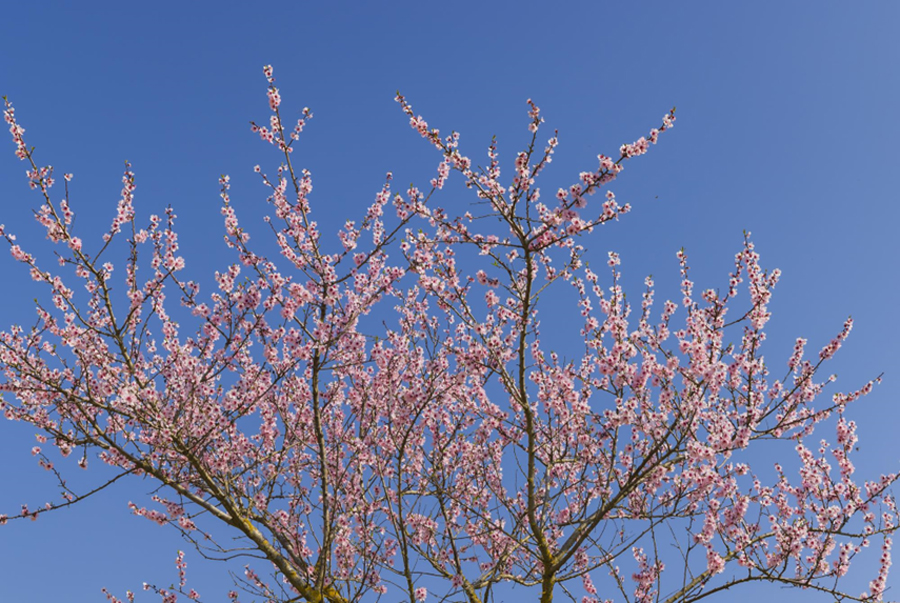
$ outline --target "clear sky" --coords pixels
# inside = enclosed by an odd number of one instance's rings
[[[393,97],[398,88],[434,127],[462,132],[463,153],[478,159],[495,133],[507,163],[526,139],[526,99],[533,98],[561,141],[545,186],[568,185],[579,171],[594,168],[598,152],[610,154],[658,125],[662,114],[677,104],[677,124],[648,155],[632,162],[611,189],[635,211],[588,243],[598,255],[615,249],[633,287],[649,272],[656,277],[660,299],[677,296],[676,250],[686,247],[698,290],[722,285],[746,230],[751,231],[764,265],[784,271],[772,302],[768,359],[779,365],[787,359],[793,339],[803,335],[817,351],[852,313],[856,327],[834,363],[840,390],[851,390],[884,371],[884,384],[851,411],[860,426],[859,473],[872,477],[898,469],[900,406],[897,228],[900,218],[897,190],[900,89],[900,4],[893,2],[514,2],[316,2],[296,0],[259,5],[231,2],[51,2],[7,2],[3,9],[0,91],[12,100],[39,162],[73,174],[72,197],[82,238],[94,241],[114,217],[124,160],[132,161],[137,177],[136,206],[141,219],[174,206],[189,273],[203,282],[229,261],[222,243],[217,177],[231,174],[235,205],[246,226],[264,240],[265,193],[251,167],[277,164],[277,155],[249,131],[248,121],[268,118],[262,65],[272,63],[289,118],[308,105],[314,113],[294,160],[313,171],[313,198],[324,233],[370,204],[389,169],[398,183],[428,183],[439,157],[411,130]],[[144,499],[149,482],[118,486],[72,509],[0,527],[0,602],[31,603],[99,601],[102,585],[120,595],[145,581],[172,582],[176,549],[185,547],[176,533],[129,515],[127,501]],[[0,428],[0,513],[42,503],[54,485],[29,454],[33,435],[27,426],[2,422]],[[40,200],[29,189],[6,132],[0,144],[0,221],[32,250],[48,258],[43,234],[29,216]],[[5,252],[0,255],[0,324],[32,324],[34,298],[44,293]],[[186,548],[192,584],[211,601],[220,600],[230,584],[222,565],[201,562]],[[456,180],[444,191],[440,205],[459,208],[473,200]],[[794,600],[795,593],[768,588],[772,601]]]

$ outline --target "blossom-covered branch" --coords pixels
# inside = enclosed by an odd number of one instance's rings
[[[753,580],[816,589],[843,600],[882,600],[898,512],[888,489],[897,473],[862,482],[851,460],[858,436],[848,409],[881,379],[826,400],[822,370],[850,333],[852,320],[812,359],[799,338],[784,365],[768,363],[762,353],[772,293],[781,273],[764,270],[748,233],[722,290],[694,291],[686,252],[679,250],[680,298],[656,309],[654,282],[648,277],[637,308],[625,296],[618,253],[609,252],[604,269],[588,266],[585,246],[597,228],[632,211],[607,189],[631,159],[646,153],[675,123],[674,108],[659,125],[542,201],[539,183],[559,143],[557,132],[540,144],[543,119],[536,104],[528,100],[528,140],[505,181],[495,140],[482,167],[461,152],[459,133],[442,136],[397,95],[411,126],[438,151],[437,174],[426,187],[394,192],[390,173],[360,220],[347,220],[335,241],[323,236],[315,219],[310,172],[293,167],[293,148],[313,114],[305,108],[296,124],[285,124],[272,67],[266,66],[269,125],[250,127],[280,155],[274,173],[256,167],[274,214],[267,218],[280,256],[269,258],[253,247],[231,200],[229,176],[219,179],[225,243],[236,255],[204,296],[198,283],[183,279],[175,210],[139,223],[134,203],[138,180],[127,164],[117,213],[96,251],[74,234],[68,190],[56,201],[52,166],[39,167],[8,100],[4,115],[31,186],[43,196],[35,216],[58,251],[59,272],[48,271],[1,226],[12,256],[49,288],[50,308],[38,304],[35,328],[12,327],[0,335],[1,406],[7,418],[28,423],[40,430],[33,453],[60,484],[64,499],[0,516],[2,523],[71,504],[125,476],[144,476],[162,487],[146,502],[129,504],[134,514],[177,529],[207,557],[250,557],[238,589],[268,601],[350,602],[398,596],[415,603],[431,596],[486,603],[504,585],[537,591],[545,603],[560,593],[591,601],[695,601]],[[117,477],[81,494],[69,488],[54,449],[86,468],[92,454],[118,471]],[[840,584],[856,555],[877,538],[883,551],[867,593],[847,593]],[[436,203],[454,171],[475,195],[482,214],[444,209]],[[796,459],[771,468],[760,464],[757,450],[779,440],[796,451]],[[186,585],[184,556],[178,553],[179,587],[146,587],[167,601],[200,596]],[[113,294],[116,265],[104,258],[124,236],[129,253],[122,268],[125,299]],[[561,356],[542,343],[543,327],[571,330],[574,344]],[[546,301],[550,290],[575,293],[562,322]],[[214,540],[225,533],[238,539],[235,546]]]

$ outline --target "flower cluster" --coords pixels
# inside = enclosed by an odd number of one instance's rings
[[[495,140],[490,143],[484,168],[462,153],[458,133],[441,136],[398,92],[397,99],[413,130],[438,150],[437,173],[427,185],[394,192],[389,173],[357,220],[347,218],[334,239],[323,235],[314,214],[312,174],[292,164],[291,150],[313,113],[285,126],[272,68],[265,66],[269,119],[251,128],[279,154],[274,171],[255,168],[272,214],[266,218],[278,250],[269,258],[253,247],[230,196],[230,177],[219,178],[224,241],[234,258],[215,272],[210,292],[183,277],[174,209],[137,224],[135,175],[127,164],[118,208],[97,256],[73,232],[69,199],[51,200],[52,169],[36,166],[8,101],[4,112],[18,156],[31,164],[27,177],[44,199],[35,215],[72,273],[48,272],[0,226],[12,256],[48,287],[53,307],[37,306],[37,327],[0,332],[0,411],[40,432],[31,454],[61,486],[63,499],[0,517],[0,524],[74,504],[99,489],[75,493],[62,476],[66,456],[86,470],[89,450],[119,478],[140,476],[161,486],[145,505],[129,503],[134,514],[178,530],[198,547],[265,560],[265,572],[247,565],[239,586],[261,599],[342,602],[391,597],[486,601],[500,582],[540,590],[540,600],[551,601],[555,588],[580,589],[585,603],[612,589],[626,601],[693,600],[752,580],[819,589],[840,599],[883,599],[898,511],[888,491],[898,474],[859,482],[853,462],[857,425],[845,416],[852,403],[872,391],[879,378],[823,404],[821,393],[835,379],[820,374],[850,333],[852,321],[813,359],[804,359],[806,338],[796,339],[783,379],[772,378],[764,351],[771,299],[781,272],[765,270],[748,232],[721,289],[695,287],[685,250],[676,253],[680,288],[658,308],[652,278],[637,297],[628,297],[621,272],[625,258],[612,250],[590,269],[585,242],[594,229],[632,211],[605,187],[674,125],[674,108],[650,134],[626,145],[543,201],[539,185],[559,145],[557,133],[538,143],[544,120],[536,103],[527,101],[527,141],[504,177]],[[882,557],[868,593],[853,598],[836,586],[862,548],[878,537],[883,542]],[[456,178],[474,193],[480,210],[458,214],[436,205],[441,191]],[[184,554],[177,554],[178,583],[166,589],[145,585],[165,602],[200,599],[186,584]],[[754,454],[761,443],[776,441],[795,457],[769,471]],[[548,290],[565,283],[573,288],[573,313],[547,306]],[[98,258],[116,237],[128,238],[124,270]],[[541,334],[571,328],[577,344],[560,353],[550,347]],[[674,572],[659,545],[664,538],[683,556]],[[836,443],[812,439],[829,418],[836,426]],[[214,542],[215,523],[238,541]]]

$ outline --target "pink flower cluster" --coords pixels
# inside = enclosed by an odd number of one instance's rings
[[[437,173],[426,186],[394,191],[390,173],[357,219],[346,219],[335,237],[323,236],[314,213],[312,174],[293,166],[291,148],[312,115],[307,108],[295,126],[283,125],[273,69],[265,66],[269,120],[251,128],[279,154],[274,172],[255,167],[272,214],[266,218],[278,249],[269,257],[252,245],[230,196],[230,178],[219,178],[225,240],[233,258],[215,273],[210,291],[183,277],[174,209],[138,225],[134,175],[127,165],[118,209],[97,256],[73,232],[69,198],[56,203],[47,195],[52,171],[34,164],[8,101],[5,114],[18,156],[32,163],[27,176],[44,199],[35,215],[71,272],[49,272],[0,227],[12,255],[46,285],[53,305],[37,306],[37,327],[0,332],[1,411],[10,419],[28,423],[41,434],[31,453],[63,489],[63,501],[0,516],[0,524],[76,503],[91,493],[71,491],[62,475],[66,457],[86,469],[89,453],[117,472],[114,480],[137,475],[161,486],[146,506],[130,503],[132,513],[173,528],[204,547],[224,532],[237,539],[215,543],[223,551],[265,559],[265,571],[247,567],[241,585],[261,600],[355,601],[382,597],[486,600],[500,582],[538,590],[544,602],[562,587],[592,603],[610,589],[633,601],[692,600],[745,581],[765,581],[821,590],[839,598],[851,598],[837,586],[859,551],[877,537],[884,542],[879,568],[865,598],[883,599],[898,511],[888,491],[897,474],[859,482],[851,459],[857,442],[856,424],[845,416],[853,402],[872,391],[879,378],[823,403],[821,394],[834,379],[820,374],[851,331],[852,321],[812,360],[803,358],[807,339],[797,338],[782,379],[773,378],[765,350],[770,300],[781,273],[764,270],[748,232],[721,289],[697,288],[684,249],[675,254],[681,280],[673,298],[658,303],[652,278],[634,295],[620,273],[627,258],[611,250],[598,263],[584,244],[594,229],[632,211],[607,189],[596,203],[589,198],[618,177],[626,160],[644,154],[675,121],[673,109],[649,135],[620,147],[618,158],[598,155],[598,166],[543,200],[539,184],[558,147],[557,133],[538,143],[544,120],[535,102],[528,101],[527,141],[503,177],[496,141],[490,143],[484,168],[462,153],[459,134],[441,136],[399,93],[396,98],[414,131],[438,150]],[[479,210],[455,213],[438,205],[441,193],[457,178],[474,193]],[[797,454],[770,472],[754,454],[761,443],[781,440]],[[166,601],[200,598],[187,587],[184,556],[178,553],[178,582],[170,588],[145,587]],[[126,237],[124,268],[98,259],[116,237]],[[548,305],[548,290],[572,286],[572,313]],[[812,437],[830,418],[836,426],[836,444]],[[577,345],[554,350],[567,328]]]

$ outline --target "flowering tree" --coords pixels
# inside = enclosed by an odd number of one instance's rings
[[[841,600],[883,600],[898,509],[886,490],[898,474],[857,482],[850,458],[857,438],[844,409],[877,383],[823,401],[820,370],[849,335],[851,320],[820,353],[806,360],[800,338],[786,364],[768,364],[761,353],[770,297],[780,273],[763,271],[751,241],[746,237],[724,290],[694,293],[685,252],[679,252],[682,298],[655,312],[653,282],[649,277],[638,308],[626,302],[615,252],[600,272],[586,266],[581,243],[596,228],[629,212],[608,190],[599,202],[588,201],[674,124],[674,109],[649,136],[627,145],[545,201],[535,181],[552,160],[557,137],[539,145],[540,110],[529,100],[530,144],[516,156],[511,178],[503,181],[495,144],[482,168],[461,153],[457,133],[443,137],[416,114],[402,95],[396,97],[414,129],[441,154],[430,188],[393,193],[390,174],[361,221],[347,221],[336,250],[320,235],[310,207],[311,175],[293,166],[292,147],[312,114],[306,109],[295,126],[283,123],[272,69],[266,66],[270,121],[252,129],[283,158],[273,177],[259,171],[275,213],[269,222],[283,258],[269,259],[251,248],[229,199],[229,178],[220,180],[226,242],[236,261],[216,276],[217,290],[203,297],[197,284],[183,279],[172,210],[140,227],[133,206],[134,174],[126,168],[118,213],[95,251],[73,233],[68,180],[61,198],[53,196],[53,168],[38,166],[8,100],[4,114],[32,187],[43,196],[36,218],[59,248],[59,262],[87,291],[79,293],[1,230],[13,256],[49,287],[52,306],[38,305],[38,326],[0,333],[5,416],[40,429],[34,456],[58,479],[64,498],[0,518],[3,523],[74,504],[110,482],[83,493],[70,489],[59,468],[72,453],[83,468],[93,453],[123,476],[144,476],[165,487],[145,506],[131,504],[134,514],[177,528],[207,555],[230,554],[218,535],[239,536],[241,549],[268,561],[264,575],[248,564],[242,590],[271,601],[342,602],[394,598],[488,601],[501,583],[533,589],[543,603],[562,593],[585,601],[693,601],[746,582],[763,581],[823,591]],[[568,285],[577,294],[579,342],[572,359],[551,352],[541,343],[542,293]],[[884,548],[868,592],[853,595],[839,586],[854,557],[876,537]],[[475,194],[479,211],[458,216],[431,201],[454,170]],[[760,467],[754,452],[763,439],[792,441],[799,459],[789,467]],[[178,554],[179,584],[155,590],[167,601],[200,596],[185,585],[183,557]],[[130,251],[119,279],[104,255],[123,236]],[[818,423],[837,427],[833,442],[810,443]],[[188,310],[172,309],[171,294]]]

